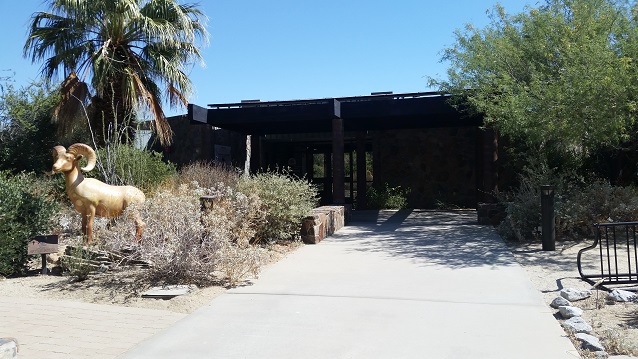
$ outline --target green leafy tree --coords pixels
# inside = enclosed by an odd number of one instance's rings
[[[57,95],[46,86],[41,84],[33,84],[17,90],[13,85],[4,86],[0,92],[0,170],[6,170],[16,173],[23,171],[41,173],[51,166],[52,162],[51,155],[51,148],[56,145],[54,135],[55,127],[51,122],[51,114],[56,103],[59,99]]]
[[[638,45],[636,33],[636,21],[625,2],[610,0],[548,0],[545,5],[526,9],[522,14],[510,15],[499,5],[489,12],[491,23],[482,30],[469,25],[455,33],[456,43],[444,50],[442,59],[450,62],[447,81],[430,80],[432,85],[438,85],[441,90],[453,94],[458,104],[484,115],[486,123],[495,127],[500,133],[520,142],[531,152],[552,151],[575,159],[579,162],[601,147],[617,145],[628,139],[634,130],[637,108],[636,85]]]
[[[167,98],[171,106],[185,105],[192,90],[191,82],[184,70],[198,60],[203,63],[196,40],[206,42],[208,36],[205,26],[205,15],[193,4],[180,5],[176,0],[47,0],[50,12],[37,12],[32,17],[29,35],[24,47],[24,55],[30,57],[33,62],[44,61],[42,73],[45,78],[50,78],[62,71],[64,78],[61,88],[61,99],[54,114],[63,132],[73,127],[73,122],[85,118],[83,105],[87,104],[98,142],[105,144],[110,124],[112,131],[122,132],[121,127],[127,125],[132,114],[140,110],[147,110],[152,116],[154,127],[162,144],[170,144],[172,134],[161,105],[162,99]]]

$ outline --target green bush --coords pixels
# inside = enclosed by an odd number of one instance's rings
[[[367,195],[367,199],[368,207],[372,209],[400,209],[407,208],[408,204],[407,197],[411,189],[405,189],[400,186],[391,187],[388,183],[384,183],[383,188],[377,188],[373,187],[368,190]]]
[[[282,239],[291,239],[299,234],[300,226],[303,218],[309,215],[317,203],[317,191],[309,182],[304,179],[296,177],[287,172],[265,172],[250,176],[242,177],[237,186],[238,190],[247,195],[256,194],[261,201],[266,212],[266,223],[260,226],[255,236],[256,240],[271,241]]]
[[[118,144],[107,148],[101,148],[97,150],[98,162],[94,176],[99,179],[107,183],[117,185],[132,185],[137,187],[146,193],[153,192],[162,184],[176,175],[176,169],[173,164],[164,162],[160,153],[147,151],[138,149],[131,145]]]
[[[48,188],[40,183],[33,175],[21,174],[12,177],[6,172],[0,172],[0,275],[7,276],[22,274],[26,271],[26,265],[28,261],[27,246],[28,241],[36,235],[43,234],[52,227],[52,217],[57,213],[58,205],[48,193]]]

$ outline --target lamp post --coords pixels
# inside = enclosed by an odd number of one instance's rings
[[[541,185],[541,199],[542,243],[542,251],[555,251],[555,222],[554,197],[555,187],[551,185]]]

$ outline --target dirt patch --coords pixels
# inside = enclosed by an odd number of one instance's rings
[[[33,261],[33,274],[25,277],[5,279],[0,278],[0,293],[6,297],[53,299],[146,308],[153,309],[161,309],[181,313],[190,313],[207,304],[214,298],[227,290],[223,282],[213,280],[208,283],[199,283],[198,287],[187,294],[169,299],[142,298],[141,294],[152,287],[163,285],[163,283],[154,283],[149,281],[144,269],[133,267],[121,267],[101,273],[91,274],[88,279],[79,282],[73,277],[61,275],[38,275],[36,269],[42,262],[38,259]],[[298,242],[284,242],[269,246],[270,263],[274,263],[301,246]]]
[[[510,248],[515,257],[528,274],[535,287],[540,291],[545,302],[549,306],[553,299],[560,295],[560,291],[565,288],[586,289],[593,289],[590,284],[580,279],[577,266],[577,255],[579,250],[590,245],[594,240],[578,242],[557,242],[556,251],[543,251],[540,243],[523,244],[509,243]],[[638,356],[638,303],[618,303],[607,300],[607,292],[603,290],[594,290],[594,294],[590,298],[571,303],[584,310],[583,319],[593,327],[592,335],[599,337],[609,354],[622,354]],[[587,274],[596,272],[598,263],[597,251],[587,251],[583,256],[583,271]],[[617,287],[635,291],[636,287]],[[582,352],[583,357],[588,357],[590,353]],[[560,314],[556,314],[557,320],[562,321]],[[574,343],[578,349],[580,343]]]

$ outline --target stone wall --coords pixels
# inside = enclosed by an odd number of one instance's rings
[[[373,139],[374,181],[375,186],[382,186],[386,182],[392,186],[400,185],[411,190],[408,199],[409,206],[415,208],[435,208],[441,205],[474,208],[477,203],[477,153],[479,129],[475,127],[451,127],[441,128],[385,131],[374,133]]]
[[[331,206],[322,206],[312,210],[312,216],[306,217],[302,222],[300,233],[303,242],[307,244],[316,244],[345,226],[349,214],[351,210],[351,206],[345,205],[333,205]]]

